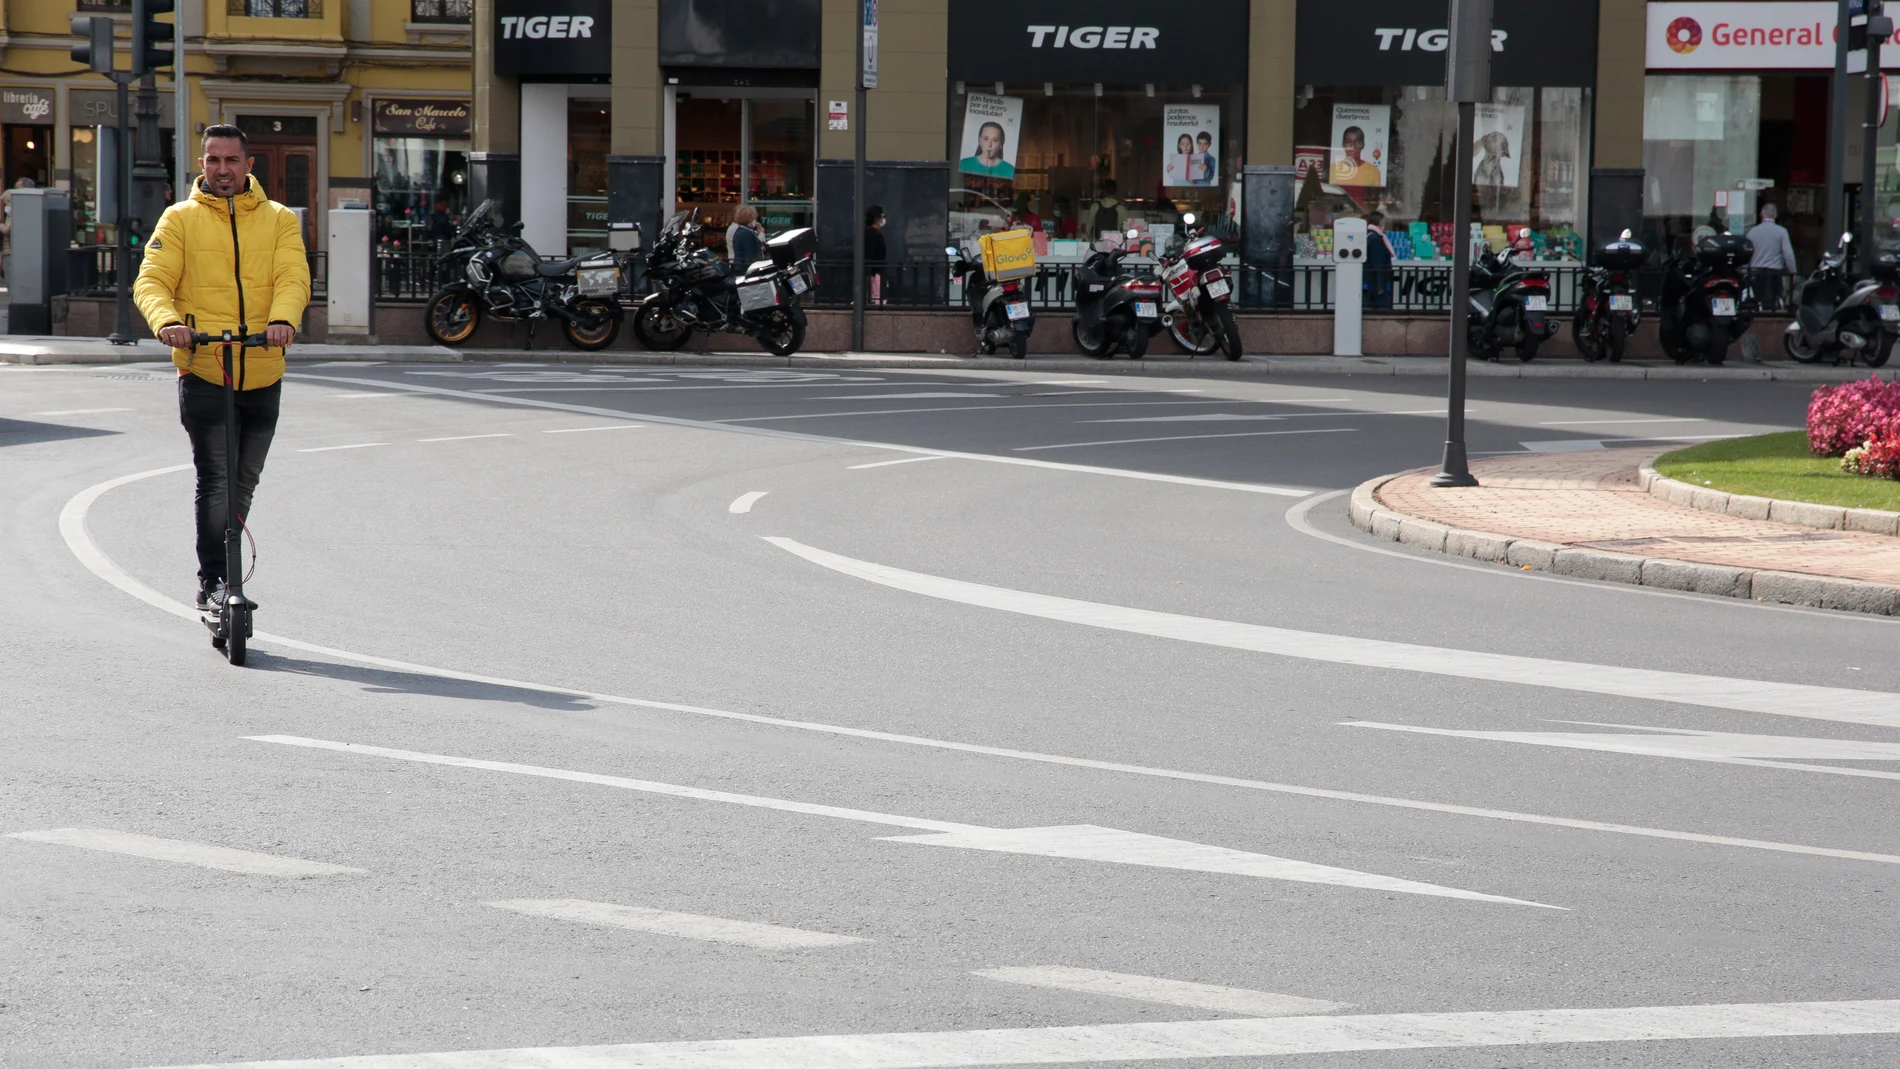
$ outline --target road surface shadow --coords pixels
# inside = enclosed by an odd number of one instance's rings
[[[247,666],[255,669],[321,677],[362,685],[368,693],[422,695],[449,698],[522,704],[553,711],[590,711],[599,707],[587,699],[541,691],[386,669],[300,659],[269,653],[253,648],[248,652]]]
[[[120,434],[120,431],[6,419],[0,417],[0,448],[27,444]]]

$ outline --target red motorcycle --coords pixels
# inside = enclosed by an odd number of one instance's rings
[[[1228,248],[1222,239],[1205,235],[1205,226],[1195,229],[1196,216],[1190,212],[1183,216],[1188,241],[1179,253],[1164,254],[1157,260],[1156,277],[1162,282],[1163,320],[1178,346],[1189,353],[1202,354],[1219,349],[1227,359],[1237,361],[1242,355],[1240,336],[1231,307],[1232,282],[1220,264]]]

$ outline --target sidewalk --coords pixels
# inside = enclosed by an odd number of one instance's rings
[[[1428,485],[1434,469],[1372,479],[1353,493],[1354,523],[1385,538],[1464,557],[1566,575],[1775,602],[1893,615],[1900,614],[1900,536],[1745,518],[1671,503],[1661,495],[1685,486],[1641,471],[1658,451],[1648,448],[1505,456],[1476,462],[1471,467],[1481,487],[1437,489]],[[1807,515],[1802,509],[1786,508],[1788,515]],[[1890,514],[1865,512],[1870,521]]]
[[[1448,361],[1442,357],[1253,356],[1234,363],[1216,356],[1194,358],[1164,349],[1142,360],[1096,360],[1059,354],[1031,355],[1025,360],[916,354],[804,353],[785,358],[746,348],[720,352],[657,352],[617,347],[588,353],[556,343],[534,349],[453,349],[445,347],[298,343],[290,349],[292,362],[440,362],[749,367],[779,369],[855,369],[960,370],[1208,377],[1255,377],[1295,374],[1446,377]],[[1732,363],[1723,367],[1679,366],[1665,360],[1587,364],[1577,359],[1560,357],[1522,365],[1512,358],[1498,363],[1467,362],[1471,378],[1616,379],[1694,381],[1778,381],[1823,384],[1863,379],[1872,373],[1868,368],[1800,365],[1777,360],[1762,364]],[[116,347],[102,338],[0,335],[0,364],[106,364],[164,361],[169,353],[152,340]]]

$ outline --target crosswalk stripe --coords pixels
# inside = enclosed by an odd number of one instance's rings
[[[1009,967],[977,971],[973,975],[1002,982],[1227,1013],[1260,1018],[1326,1014],[1349,1008],[1349,1004],[1261,991],[1107,971],[1059,966]]]
[[[293,878],[358,873],[360,869],[307,860],[106,829],[68,828],[10,833],[6,837],[120,854],[239,873]]]
[[[493,900],[485,905],[530,915],[582,923],[609,926],[690,939],[741,945],[768,950],[788,950],[847,945],[867,941],[860,938],[762,923],[610,903],[568,899],[544,900]]]

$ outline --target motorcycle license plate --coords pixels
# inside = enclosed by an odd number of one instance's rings
[[[1900,321],[1900,305],[1884,305],[1879,305],[1879,315],[1882,321],[1893,322]]]
[[[1735,298],[1728,297],[1711,298],[1711,314],[1717,316],[1733,316],[1737,314],[1737,303]]]
[[[1633,295],[1625,294],[1611,294],[1609,298],[1609,310],[1619,312],[1634,311]]]
[[[1540,312],[1548,310],[1548,298],[1544,296],[1533,296],[1525,296],[1524,305],[1526,311],[1535,311]]]
[[[1148,319],[1157,318],[1158,312],[1156,304],[1152,302],[1135,302],[1135,312],[1138,318]],[[1900,311],[1897,307],[1895,311]]]
[[[803,294],[808,288],[802,276],[794,273],[789,279],[789,286],[794,294]]]
[[[1013,321],[1030,319],[1030,308],[1028,302],[1011,302],[1006,305],[1006,313],[1008,318]]]
[[[1216,279],[1208,282],[1206,287],[1209,295],[1214,298],[1226,298],[1230,292],[1229,284],[1224,280]]]

